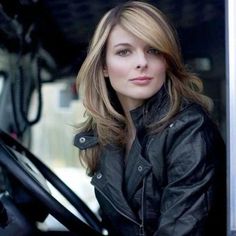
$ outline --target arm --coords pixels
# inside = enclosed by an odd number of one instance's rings
[[[216,182],[219,186],[220,182],[217,182],[216,177],[224,179],[224,176],[219,177],[218,170],[220,165],[219,159],[223,157],[223,144],[217,131],[213,124],[209,121],[207,117],[200,115],[188,114],[174,122],[173,128],[169,128],[168,143],[167,142],[168,152],[166,159],[166,170],[167,182],[163,190],[161,206],[161,215],[158,229],[154,235],[157,236],[189,236],[201,236],[206,235],[205,233],[210,216],[210,212],[214,209],[214,205],[216,200],[215,196],[218,195],[216,186]],[[224,181],[220,187],[224,192]],[[217,226],[213,224],[213,228]]]

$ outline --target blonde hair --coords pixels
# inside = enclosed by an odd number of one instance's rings
[[[77,86],[79,93],[83,95],[83,102],[86,109],[86,121],[79,125],[79,131],[94,131],[98,137],[99,143],[96,147],[85,150],[80,156],[81,160],[87,167],[88,173],[92,174],[95,170],[99,159],[99,155],[101,146],[111,143],[122,146],[125,142],[126,138],[126,117],[112,105],[109,96],[111,88],[108,89],[103,73],[103,69],[105,62],[105,53],[107,40],[111,31],[115,25],[119,25],[129,32],[141,39],[151,46],[158,49],[164,57],[167,63],[167,80],[166,82],[170,99],[170,109],[164,118],[154,125],[156,132],[178,113],[181,103],[182,98],[186,98],[199,104],[208,111],[211,105],[211,100],[202,94],[203,87],[201,80],[186,69],[182,61],[180,49],[176,34],[174,29],[163,14],[163,13],[153,6],[147,3],[138,1],[131,1],[117,6],[106,13],[100,21],[91,40],[87,56],[79,71],[77,79]]]

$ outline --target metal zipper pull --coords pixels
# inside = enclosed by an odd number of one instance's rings
[[[139,236],[145,236],[144,229],[143,225],[140,225],[139,232]]]

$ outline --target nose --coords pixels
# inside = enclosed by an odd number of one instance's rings
[[[147,68],[148,64],[148,63],[145,53],[141,52],[142,53],[138,53],[137,57],[137,61],[136,68],[139,69],[143,69]]]

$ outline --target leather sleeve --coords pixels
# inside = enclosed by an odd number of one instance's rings
[[[157,236],[201,236],[206,235],[207,224],[210,213],[214,207],[217,192],[216,188],[217,184],[216,177],[223,153],[222,148],[223,143],[219,141],[220,137],[215,127],[207,117],[197,113],[190,113],[177,120],[170,126],[167,144],[168,151],[165,161],[167,181],[163,191],[161,206],[161,215],[158,228],[154,235]],[[217,186],[223,188],[224,190],[224,186]],[[224,184],[222,180],[222,185]]]

